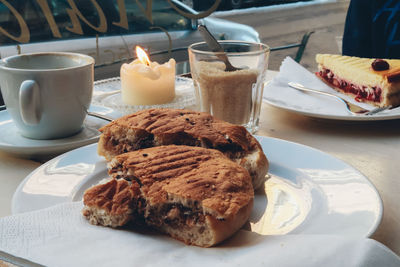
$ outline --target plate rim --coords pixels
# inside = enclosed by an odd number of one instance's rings
[[[369,232],[365,234],[365,237],[371,237],[376,231],[382,221],[383,215],[384,210],[383,201],[377,189],[370,179],[359,170],[350,164],[343,160],[339,159],[339,158],[321,150],[310,146],[295,142],[274,137],[261,136],[255,135],[259,143],[261,143],[260,139],[265,139],[263,138],[272,139],[279,142],[286,143],[300,147],[303,149],[307,149],[312,151],[315,153],[323,154],[333,160],[337,161],[351,169],[355,172],[359,174],[372,189],[375,193],[378,201],[379,207],[379,212],[375,224],[371,228]]]
[[[272,101],[266,96],[264,94],[262,101],[274,107],[294,113],[314,118],[341,121],[358,121],[363,122],[380,121],[393,120],[400,119],[400,114],[391,114],[381,115],[384,113],[378,114],[361,116],[353,115],[342,115],[324,114],[300,110],[289,106],[281,105]]]
[[[376,219],[374,222],[374,224],[369,227],[369,231],[364,234],[363,237],[371,237],[376,231],[381,223],[383,216],[383,201],[377,189],[367,176],[366,176],[357,169],[348,163],[328,153],[313,147],[306,145],[274,137],[254,135],[257,141],[261,143],[263,139],[269,140],[275,142],[287,143],[291,146],[299,147],[302,149],[310,150],[314,153],[322,154],[332,160],[339,162],[345,166],[351,169],[364,179],[365,181],[374,192],[376,197],[379,208]],[[55,161],[57,161],[61,158],[66,156],[71,153],[80,149],[92,147],[97,145],[97,143],[93,143],[72,150],[64,153],[52,159],[35,169],[24,178],[18,186],[14,193],[12,197],[11,206],[11,214],[19,214],[16,202],[17,202],[23,187],[36,172],[40,169]],[[68,196],[72,202],[74,197],[79,190],[79,188],[76,190],[71,192],[69,196]],[[85,184],[88,178],[81,180],[78,185]],[[54,204],[46,207],[48,207],[61,203],[56,203]],[[31,212],[37,209],[32,209]],[[296,229],[295,227],[292,231]],[[290,234],[291,232],[286,233]]]

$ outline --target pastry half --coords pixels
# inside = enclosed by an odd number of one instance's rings
[[[148,109],[128,115],[113,121],[99,130],[102,132],[98,145],[98,154],[105,157],[109,161],[119,154],[144,148],[173,144],[178,145],[184,145],[216,149],[224,153],[227,157],[236,162],[248,170],[252,178],[253,185],[255,189],[263,185],[269,166],[268,161],[259,143],[244,127],[232,124],[216,119],[208,113],[176,109]]]
[[[134,216],[136,207],[137,207],[140,194],[139,185],[135,182],[130,182],[123,180],[110,179],[108,182],[101,183],[86,190],[83,197],[84,207],[82,214],[88,219],[91,224],[97,225],[101,225],[116,228],[127,224],[132,221],[138,216]]]
[[[379,107],[392,106],[396,106],[400,105],[400,60],[394,59],[382,59],[362,58],[329,54],[316,54],[316,60],[318,68],[317,76],[336,90],[352,97],[359,102],[364,102]]]
[[[235,163],[217,150],[195,147],[170,145],[150,148],[127,153],[116,156],[109,164],[109,174],[114,178],[109,182],[102,185],[97,185],[87,190],[84,195],[84,206],[83,214],[91,223],[114,227],[123,225],[131,221],[143,221],[150,226],[188,244],[206,247],[213,246],[229,237],[242,227],[249,217],[253,206],[254,195],[250,177],[246,169]],[[116,197],[122,193],[116,188],[123,188],[130,193],[124,193],[122,197]],[[122,223],[113,224],[108,222],[123,221],[119,218],[130,218]],[[119,202],[121,207],[115,207]]]

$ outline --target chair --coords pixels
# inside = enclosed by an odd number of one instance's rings
[[[300,62],[309,39],[310,35],[314,33],[314,31],[310,31],[304,34],[300,43],[296,43],[283,46],[275,47],[271,48],[270,50],[271,52],[276,51],[293,48],[298,47],[298,49],[294,60],[297,62]]]

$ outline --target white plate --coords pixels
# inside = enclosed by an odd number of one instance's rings
[[[345,107],[344,103],[341,102],[332,97],[317,95],[319,94],[301,92],[288,86],[286,87],[279,86],[279,89],[274,87],[274,82],[266,86],[264,90],[263,101],[275,107],[299,114],[311,117],[327,119],[353,121],[374,121],[387,120],[400,119],[400,108],[396,108],[391,110],[387,110],[373,115],[355,115],[350,113]],[[329,93],[338,93],[332,89]],[[344,96],[342,97],[351,101],[349,97]],[[370,109],[375,108],[370,105]]]
[[[175,96],[174,100],[168,103],[156,105],[127,105],[122,102],[121,89],[121,82],[119,77],[96,81],[94,87],[92,102],[95,105],[111,108],[125,115],[133,113],[143,109],[156,108],[176,108],[180,109],[191,106],[195,104],[195,99],[193,83],[192,79],[177,76],[175,82]]]
[[[107,121],[89,116],[85,120],[83,130],[77,134],[70,137],[50,140],[36,140],[27,138],[20,135],[7,110],[0,111],[0,132],[2,133],[0,136],[0,150],[20,156],[35,158],[50,155],[60,154],[78,147],[97,142],[100,135],[98,129],[108,123]],[[94,111],[106,115],[111,114],[112,110],[101,107],[91,106],[89,111]]]
[[[366,237],[372,235],[381,221],[382,213],[382,202],[376,190],[366,177],[347,164],[323,152],[298,144],[277,139],[257,136],[270,162],[270,178],[265,185],[266,190],[260,190],[256,192],[254,208],[247,229],[262,234],[340,234]],[[107,177],[106,162],[96,152],[96,143],[66,153],[45,163],[30,174],[18,187],[13,197],[12,204],[12,210],[13,214],[45,208],[59,203],[82,200],[83,191]],[[268,196],[268,206],[265,191]]]

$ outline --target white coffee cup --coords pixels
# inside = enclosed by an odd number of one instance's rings
[[[90,104],[93,90],[94,74],[94,58],[83,54],[58,52],[40,53],[25,54],[8,57],[0,60],[0,82],[1,90],[6,107],[21,135],[34,139],[51,139],[67,137],[77,133],[81,130]]]

